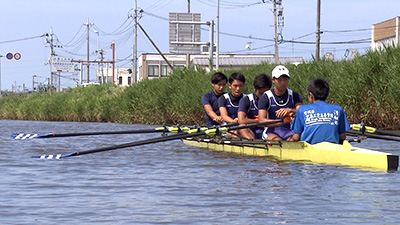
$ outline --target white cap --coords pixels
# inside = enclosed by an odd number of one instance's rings
[[[289,72],[289,71],[286,67],[282,65],[279,65],[275,67],[272,71],[272,78],[278,78],[282,76],[282,75],[286,75],[286,76],[290,77]]]

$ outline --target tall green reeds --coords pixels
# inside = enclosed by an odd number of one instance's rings
[[[204,70],[193,68],[176,69],[168,78],[146,80],[125,88],[109,84],[96,86],[80,87],[61,92],[41,92],[30,95],[24,94],[0,98],[0,118],[5,119],[69,121],[87,121],[156,124],[204,124],[204,114],[200,99],[203,94],[212,90],[210,80],[212,73],[208,73]],[[286,65],[290,71],[290,79],[289,88],[300,93],[303,97],[304,104],[308,103],[306,88],[311,79],[318,77],[326,79],[330,85],[330,94],[327,100],[330,103],[341,105],[344,109],[351,123],[363,122],[368,125],[378,127],[382,129],[400,129],[400,48],[386,48],[380,51],[370,52],[363,56],[359,56],[352,60],[335,61],[327,60],[313,61],[297,65]],[[253,92],[252,81],[257,74],[263,73],[270,74],[275,65],[263,63],[262,64],[242,69],[238,72],[245,74],[247,80],[244,92],[249,93]],[[235,71],[231,70],[223,72],[228,76]]]

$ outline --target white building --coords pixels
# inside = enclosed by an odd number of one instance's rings
[[[399,36],[400,21],[400,17],[395,17],[395,18],[388,20],[373,25],[372,28],[372,38],[371,49],[374,50],[381,48],[384,46],[389,46],[393,45],[395,46],[399,46],[400,34]]]
[[[146,53],[139,56],[138,63],[138,76],[136,81],[140,81],[146,79],[151,79],[165,77],[170,73],[171,69],[167,62],[163,58],[162,56],[156,53]],[[238,69],[259,64],[263,62],[274,63],[275,61],[273,54],[226,54],[222,55],[219,55],[219,70]],[[189,66],[193,66],[203,68],[209,71],[210,60],[208,55],[202,54],[193,55],[185,54],[164,54],[165,57],[174,69],[175,68]],[[304,62],[304,57],[280,57],[278,62],[284,64],[286,63],[299,64]],[[215,70],[215,56],[213,62],[213,67]]]
[[[121,86],[129,86],[131,83],[131,74],[132,76],[131,68],[115,68],[114,71],[114,81],[113,83],[118,85]],[[112,68],[101,68],[97,70],[96,75],[96,83],[102,84],[105,83],[111,83],[113,79]]]

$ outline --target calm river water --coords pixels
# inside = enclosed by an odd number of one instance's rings
[[[1,129],[0,138],[0,166],[2,173],[0,185],[0,224],[287,224],[400,224],[400,172],[375,172],[336,166],[325,166],[271,161],[261,158],[248,157],[212,152],[183,145],[181,141],[174,141],[66,158],[61,160],[48,160],[30,159],[32,155],[64,153],[92,149],[160,136],[157,134],[114,135],[22,140],[14,140],[9,137],[13,132],[58,133],[118,130],[147,129],[155,126],[97,123],[50,122],[16,121],[0,120]],[[400,154],[399,143],[369,139],[357,145],[374,149]]]

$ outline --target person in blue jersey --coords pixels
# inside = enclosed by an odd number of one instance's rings
[[[258,117],[258,103],[259,99],[265,91],[270,90],[272,83],[271,78],[265,74],[259,74],[254,78],[253,83],[254,88],[255,92],[244,96],[239,102],[238,117],[238,122],[242,125],[247,124],[258,123],[259,122]],[[264,127],[254,127],[256,128],[244,129],[241,130],[241,135],[246,138],[251,139],[261,139],[263,131],[264,131]]]
[[[350,127],[348,120],[344,111],[340,106],[326,103],[325,101],[329,94],[329,86],[327,82],[319,77],[311,81],[307,88],[309,104],[300,106],[296,114],[292,126],[293,132],[294,130],[293,140],[296,141],[300,140],[305,141],[311,144],[315,144],[321,142],[343,143],[346,138],[346,132]]]
[[[205,111],[205,117],[206,123],[204,124],[208,127],[216,125],[219,125],[223,123],[223,120],[220,114],[218,104],[218,98],[225,93],[225,89],[227,82],[227,78],[224,74],[220,72],[217,72],[212,75],[211,80],[212,88],[213,86],[213,91],[207,93],[203,95],[201,99],[203,107]]]
[[[277,65],[272,71],[272,81],[274,85],[274,88],[265,92],[259,100],[259,122],[261,123],[283,118],[295,114],[297,109],[302,105],[302,98],[300,94],[291,90],[287,88],[290,78],[289,70],[283,65]],[[263,139],[270,140],[282,140],[291,141],[294,133],[290,128],[289,120],[285,119],[285,121],[281,123],[276,123],[265,128],[263,135]]]

